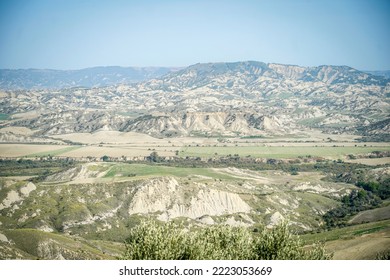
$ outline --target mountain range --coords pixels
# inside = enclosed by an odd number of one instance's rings
[[[380,82],[384,78],[390,78],[390,71],[361,71],[345,66],[334,66],[302,67],[293,65],[269,64],[253,61],[246,62],[226,63],[201,63],[187,67],[187,69],[182,67],[122,67],[116,66],[94,67],[77,70],[30,69],[0,69],[0,89],[6,90],[39,89],[55,89],[75,87],[99,87],[120,84],[130,84],[164,76],[169,73],[183,70],[184,72],[193,71],[214,76],[223,73],[246,72],[248,65],[258,70],[250,73],[252,77],[262,75],[273,77],[292,78],[307,81],[316,81],[318,80],[331,83],[344,82],[350,82],[354,83],[359,82],[354,78],[361,77],[365,77],[363,82],[370,83]],[[329,67],[333,69],[330,77],[322,75],[326,72],[329,74]],[[364,76],[364,73],[372,74],[369,76]],[[285,72],[286,66],[288,70]]]
[[[96,68],[96,75],[88,74],[86,80],[97,85],[116,81],[114,85],[88,88],[82,87],[68,87],[57,89],[46,88],[14,91],[8,89],[2,93],[0,112],[10,116],[1,126],[23,126],[34,130],[37,136],[63,134],[78,132],[94,132],[100,130],[135,131],[148,134],[155,137],[170,137],[188,135],[265,136],[310,133],[313,129],[328,133],[348,133],[366,136],[381,135],[387,139],[389,132],[389,112],[390,80],[384,77],[362,72],[347,66],[329,66],[307,67],[250,61],[231,63],[200,63],[182,69],[154,68],[148,71],[142,67],[137,73],[134,69],[126,69],[144,81],[128,84],[126,75],[120,76],[112,73],[122,68]],[[2,77],[2,86],[18,88],[28,84],[30,88],[38,88],[43,85],[42,80],[28,75],[34,70],[26,70],[20,72],[22,82]],[[65,87],[70,82],[59,75],[58,78]]]
[[[74,87],[99,87],[122,83],[127,84],[138,82],[164,75],[180,68],[158,67],[125,67],[112,66],[108,67],[95,67],[78,70],[63,70],[41,69],[20,69],[16,70],[8,69],[0,69],[0,88],[5,90],[36,89],[43,89],[47,88],[54,89]]]

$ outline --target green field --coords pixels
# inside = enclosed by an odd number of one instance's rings
[[[313,156],[337,158],[345,156],[349,154],[363,154],[375,151],[390,151],[390,147],[385,146],[367,147],[326,147],[304,146],[231,146],[226,147],[186,147],[181,150],[179,154],[182,157],[190,156],[193,157],[201,157],[224,156],[236,154],[240,156],[249,156],[259,158],[296,158],[302,156]]]
[[[36,153],[31,154],[24,156],[27,157],[37,157],[54,156],[58,156],[64,153],[79,149],[80,148],[83,146],[72,146],[70,147],[63,148],[56,150],[48,151]]]
[[[226,174],[216,172],[211,169],[207,168],[188,168],[172,167],[157,165],[133,164],[114,164],[110,169],[105,176],[105,178],[110,178],[118,176],[123,177],[129,177],[133,176],[136,178],[142,177],[159,176],[175,176],[179,177],[196,176],[205,176],[210,177],[214,179],[222,179],[235,180],[235,178]]]

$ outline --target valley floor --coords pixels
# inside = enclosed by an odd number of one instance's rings
[[[134,135],[134,143],[81,143],[77,145],[31,144],[14,143],[0,145],[0,259],[116,259],[123,253],[125,240],[133,227],[147,217],[163,222],[172,220],[190,229],[218,224],[245,227],[252,231],[257,231],[264,227],[271,228],[284,221],[288,222],[292,230],[299,233],[307,245],[317,241],[325,241],[327,250],[334,253],[334,259],[375,259],[377,255],[390,249],[390,236],[389,203],[384,201],[379,208],[364,211],[350,217],[346,227],[324,231],[323,215],[328,211],[341,206],[341,198],[358,189],[348,178],[362,174],[370,180],[386,179],[389,175],[390,143],[322,142],[271,142],[260,140],[182,138],[172,139],[138,138]],[[335,180],[338,173],[348,177]]]

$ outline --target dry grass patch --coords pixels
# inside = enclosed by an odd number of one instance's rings
[[[106,155],[110,157],[123,157],[121,156],[130,157],[145,156],[149,156],[152,151],[148,147],[143,148],[135,147],[120,147],[122,146],[114,147],[108,147],[104,146],[100,147],[94,146],[90,146],[88,147],[83,147],[79,149],[67,152],[62,154],[61,156],[72,157],[89,157],[87,156],[96,157],[102,157]],[[162,147],[160,151],[156,149],[159,155],[164,156],[173,156],[175,152],[171,151],[164,151]]]
[[[338,260],[365,260],[363,259],[371,260],[376,258],[378,254],[386,250],[390,250],[390,231],[388,228],[386,231],[376,232],[377,233],[366,234],[350,239],[342,239],[334,241],[326,242],[325,249],[329,252],[333,252],[333,259]]]
[[[48,145],[26,144],[0,144],[0,156],[3,157],[20,157],[41,153],[48,153],[53,152],[70,146],[52,145]]]
[[[359,213],[355,216],[348,222],[351,224],[358,224],[360,223],[373,222],[388,219],[390,219],[390,205],[383,207],[364,211]]]
[[[106,131],[99,131],[94,133],[75,133],[62,135],[58,135],[55,137],[64,140],[68,140],[81,143],[90,144],[108,143],[117,144],[121,144],[136,143],[140,144],[149,143],[154,143],[156,144],[169,142],[166,140],[160,139],[151,137],[151,136],[144,134],[133,132]]]
[[[357,163],[373,166],[380,165],[390,164],[390,157],[386,157],[382,158],[365,158],[350,160],[346,160],[346,162]]]

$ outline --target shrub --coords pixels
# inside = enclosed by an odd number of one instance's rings
[[[328,259],[331,257],[326,254],[322,245],[317,244],[307,249],[304,248],[299,238],[291,234],[286,224],[280,225],[271,230],[265,229],[259,233],[253,234],[247,228],[218,225],[198,229],[191,232],[170,222],[161,225],[151,220],[142,222],[139,226],[132,229],[129,237],[126,241],[126,250],[121,259],[142,260],[146,259],[161,260],[177,260],[192,259],[203,260],[207,259],[214,260],[230,259],[234,260],[267,259]]]
[[[390,260],[390,250],[386,251],[385,251],[377,254],[376,259],[377,260]]]
[[[126,251],[122,259],[145,260],[156,260],[171,259],[175,260],[186,259],[186,242],[187,238],[185,232],[176,225],[172,223],[168,223],[164,225],[159,225],[155,222],[150,220],[142,223],[131,230],[130,236],[126,241]]]
[[[253,251],[253,240],[250,232],[244,228],[218,225],[220,226],[210,226],[203,228],[188,235],[189,239],[188,245],[189,253],[189,259],[196,259],[200,260],[205,259],[212,260],[231,259],[229,260],[240,259],[252,259]]]
[[[254,241],[254,255],[256,259],[271,260],[315,260],[328,259],[332,256],[326,254],[324,247],[320,244],[314,244],[309,248],[304,248],[302,241],[298,237],[293,235],[289,230],[287,224],[281,224],[271,230],[264,229],[258,237]]]

